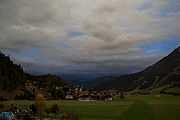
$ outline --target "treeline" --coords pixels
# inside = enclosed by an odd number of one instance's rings
[[[13,63],[10,58],[11,57],[7,56],[0,52],[0,95],[1,96],[3,92],[12,92],[18,89],[19,88],[18,92],[19,91],[23,91],[25,93],[19,96],[17,95],[16,94],[15,99],[28,99],[35,98],[35,91],[32,92],[27,90],[25,87],[26,83],[29,81],[35,86],[39,89],[40,88],[44,88],[48,91],[45,92],[51,93],[52,97],[55,98],[59,97],[60,98],[64,98],[64,89],[65,91],[64,86],[67,86],[67,83],[63,82],[65,81],[59,77],[55,75],[50,75],[52,74],[38,76],[32,75],[25,72],[23,70],[21,66]],[[58,86],[58,91],[57,89]]]
[[[24,72],[20,65],[15,64],[14,65],[12,61],[11,61],[9,56],[5,56],[4,54],[0,52],[0,89],[6,91],[11,91],[17,88],[18,87],[23,86],[25,84],[26,80],[26,73],[24,73]]]
[[[64,81],[64,80],[59,77],[55,75],[50,75],[52,74],[38,76],[27,74],[26,75],[26,79],[30,81],[36,81],[36,86],[42,88],[44,88],[48,86],[55,86],[53,87],[57,86],[62,87],[65,85],[67,85]]]

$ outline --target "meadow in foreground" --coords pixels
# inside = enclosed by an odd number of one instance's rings
[[[80,115],[82,120],[179,120],[180,116],[180,96],[162,95],[159,98],[155,95],[149,95],[147,96],[125,96],[125,100],[123,101],[119,100],[111,101],[98,101],[90,102],[70,101],[61,101],[59,100],[47,101],[47,105],[52,105],[55,103],[59,104],[63,109],[65,111],[73,111],[79,114]],[[5,104],[31,104],[34,102],[32,101],[6,101]]]

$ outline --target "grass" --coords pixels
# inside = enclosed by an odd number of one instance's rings
[[[120,117],[121,120],[153,120],[154,118],[151,106],[143,101],[135,101],[135,103],[121,116]]]
[[[180,116],[180,97],[176,96],[166,95],[161,95],[160,97],[156,97],[156,95],[140,96],[135,96],[129,95],[131,96],[125,96],[125,101],[99,101],[89,102],[69,101],[56,101],[58,100],[51,101],[47,101],[47,105],[51,105],[55,103],[59,103],[64,110],[65,111],[74,111],[80,115],[82,120],[179,120]],[[16,104],[23,104],[27,105],[33,103],[33,101],[6,101],[5,103],[6,105],[11,103]]]
[[[160,92],[161,91],[169,85],[164,85],[164,86],[157,88],[156,88],[150,91],[155,92]]]
[[[172,88],[168,89],[164,92],[180,92],[180,88],[178,87],[174,87]]]

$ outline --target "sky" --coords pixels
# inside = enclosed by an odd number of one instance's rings
[[[142,70],[166,56],[173,50],[180,45],[180,0],[0,0],[0,50],[7,55],[9,55],[14,62],[21,65],[26,72],[37,75],[48,74],[48,73],[58,75],[67,80],[89,80],[104,76],[119,76],[123,74],[127,74],[137,72]]]

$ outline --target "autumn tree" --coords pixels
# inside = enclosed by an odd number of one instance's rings
[[[37,108],[39,114],[41,114],[45,111],[46,103],[46,102],[43,95],[42,94],[38,94],[36,97],[35,104]]]

